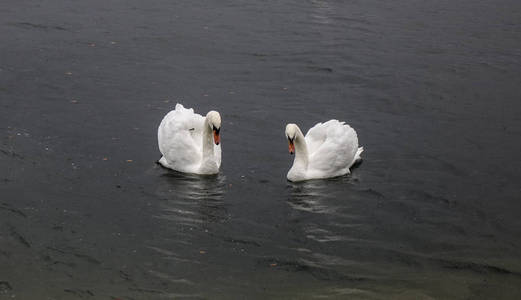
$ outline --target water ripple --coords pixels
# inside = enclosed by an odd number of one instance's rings
[[[154,217],[167,220],[184,225],[191,225],[224,222],[229,218],[223,200],[225,189],[225,177],[221,175],[215,176],[203,176],[187,174],[183,174],[178,172],[169,172],[160,176],[161,180],[157,188],[156,193],[162,200],[160,207],[160,213]]]

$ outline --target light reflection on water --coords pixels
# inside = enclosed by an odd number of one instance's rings
[[[370,273],[366,270],[370,267],[362,261],[358,261],[352,251],[353,247],[359,248],[371,244],[368,240],[351,234],[361,227],[367,227],[361,215],[356,211],[352,212],[351,201],[356,201],[358,195],[355,189],[357,180],[356,176],[349,175],[336,178],[321,180],[314,180],[297,183],[288,183],[288,194],[287,203],[293,211],[291,215],[293,224],[299,224],[299,229],[305,240],[306,248],[299,248],[295,249],[298,253],[298,263],[320,281],[330,282],[327,287],[313,292],[316,297],[339,297],[343,296],[374,297],[371,291],[363,289],[365,284],[377,278],[377,272]],[[339,189],[342,185],[345,189]]]
[[[210,223],[214,223],[225,222],[228,217],[226,209],[223,201],[225,190],[225,183],[226,179],[224,175],[206,176],[179,173],[171,170],[170,172],[162,174],[160,182],[157,186],[156,194],[161,200],[161,213],[155,217],[173,222],[176,225],[183,225],[192,226],[198,224],[202,226],[206,226]]]
[[[330,15],[332,10],[327,1],[321,1],[313,0],[315,1],[311,1],[311,3],[313,7],[313,11],[312,16],[316,23],[321,24],[328,24],[332,21],[331,20],[329,16]]]
[[[203,176],[192,174],[186,174],[157,167],[154,172],[161,170],[155,185],[154,195],[159,200],[150,217],[155,218],[158,222],[155,236],[151,236],[145,244],[149,254],[149,260],[147,274],[152,277],[176,287],[174,291],[182,290],[184,293],[165,293],[161,296],[168,298],[199,298],[204,297],[198,287],[202,279],[197,270],[208,266],[207,256],[208,244],[213,242],[212,234],[215,227],[226,223],[230,218],[224,201],[226,182],[226,177],[222,175]]]

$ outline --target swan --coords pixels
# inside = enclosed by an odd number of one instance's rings
[[[205,118],[194,112],[193,108],[187,109],[182,105],[178,103],[175,108],[166,115],[161,122],[158,129],[158,141],[159,149],[162,154],[161,158],[158,162],[163,166],[174,170],[186,173],[202,174],[206,175],[211,174],[217,174],[221,164],[221,154],[220,137],[221,119],[220,114],[216,111],[209,111]]]
[[[358,138],[355,130],[344,122],[340,122],[337,120],[330,120],[324,123],[318,123],[310,129],[305,137],[297,125],[291,123],[286,125],[285,133],[288,140],[290,154],[295,154],[293,165],[287,174],[287,179],[292,182],[333,177],[344,175],[350,173],[350,168],[355,163],[360,160],[363,147],[358,147]]]

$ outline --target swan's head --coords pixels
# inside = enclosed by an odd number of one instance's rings
[[[294,143],[297,135],[297,133],[299,130],[298,126],[295,124],[289,123],[291,124],[287,124],[286,127],[285,133],[288,140],[289,146],[289,152],[290,154],[294,154],[295,152],[295,147]]]
[[[221,119],[220,114],[216,111],[209,111],[206,116],[207,122],[213,132],[214,141],[216,145],[220,145],[220,137]]]

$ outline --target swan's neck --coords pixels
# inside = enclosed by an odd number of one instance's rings
[[[295,167],[303,169],[307,169],[308,165],[308,158],[309,160],[307,146],[304,135],[302,133],[299,128],[295,137],[294,143],[295,149],[295,157],[293,165],[293,167]]]
[[[208,121],[209,120],[205,119],[203,128],[204,127],[202,136],[203,142],[202,140],[203,148],[202,155],[203,155],[202,159],[204,160],[209,157],[213,158],[214,154],[214,149],[213,132],[209,125]]]

